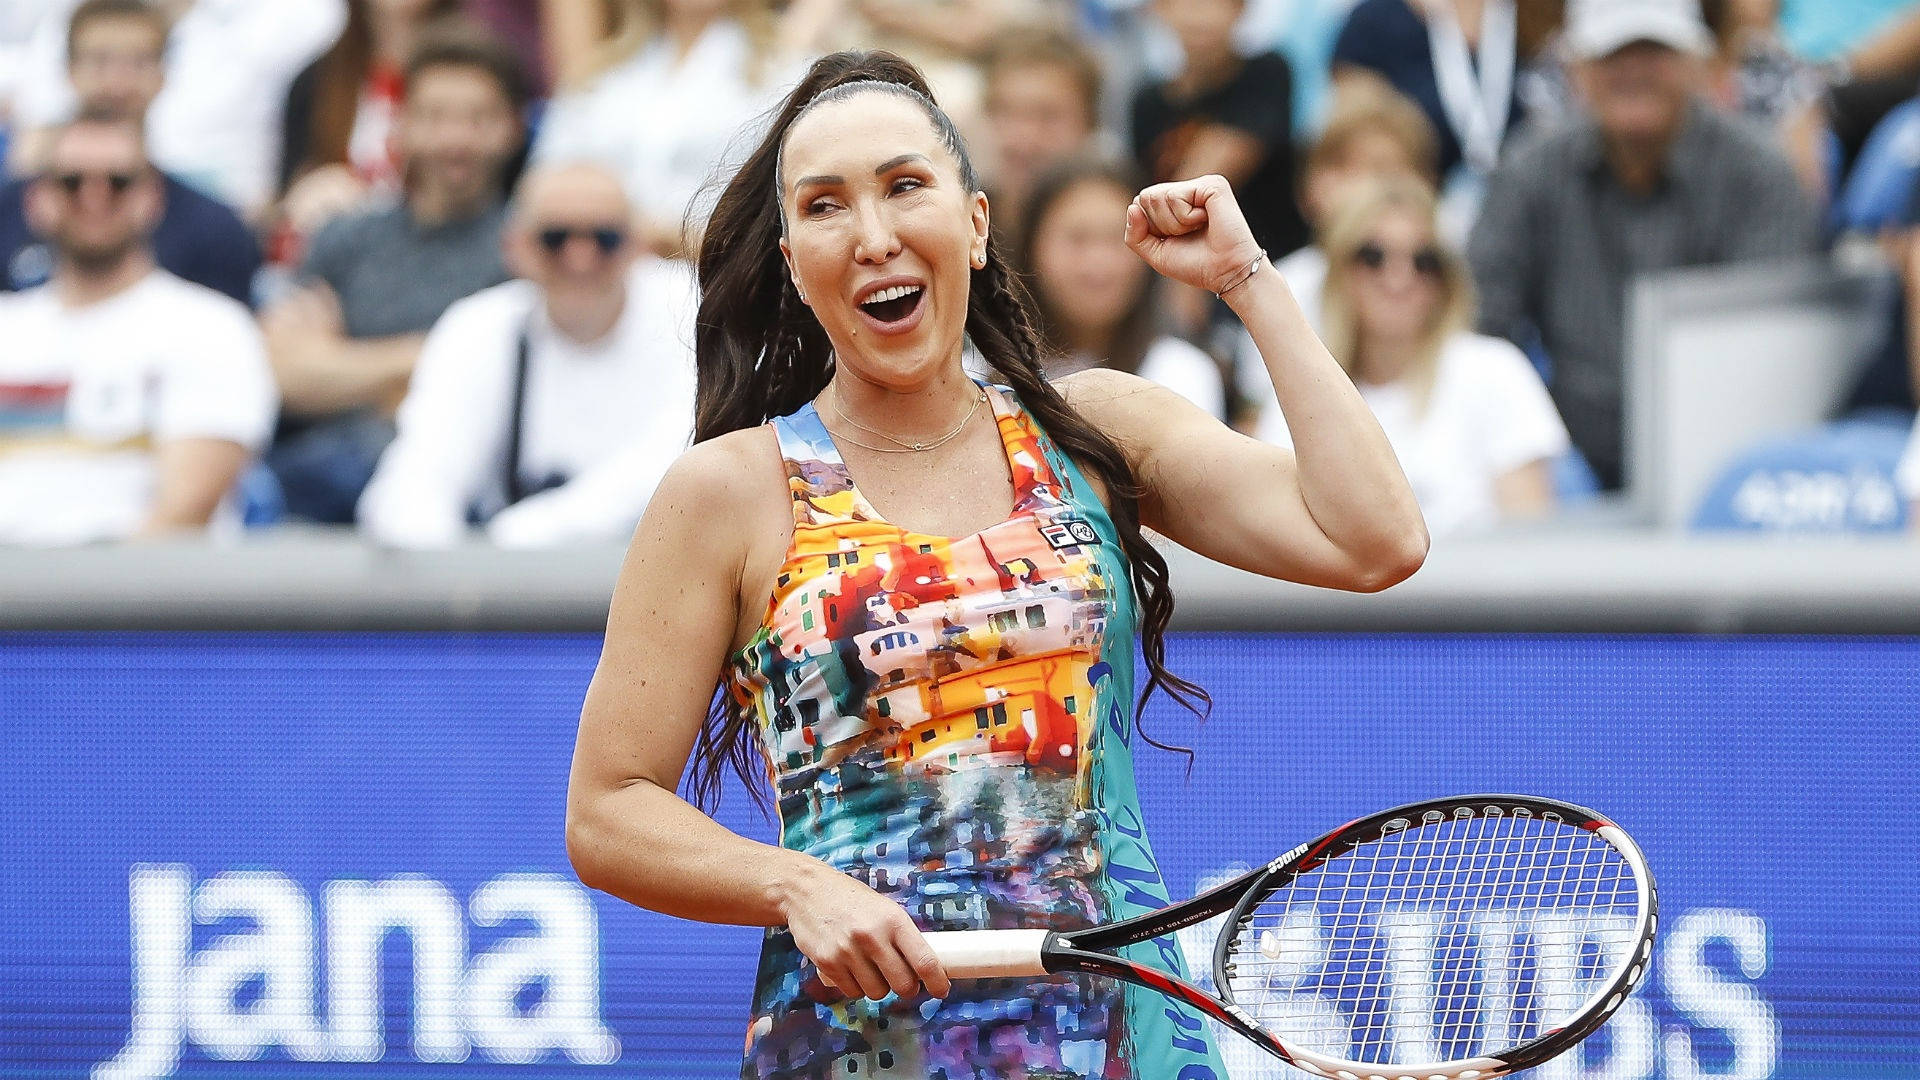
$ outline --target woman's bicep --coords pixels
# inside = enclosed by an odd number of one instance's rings
[[[743,543],[734,529],[714,529],[716,494],[723,499],[728,480],[712,475],[714,467],[682,459],[664,478],[633,537],[614,592],[603,649],[583,707],[574,761],[574,798],[642,781],[675,790],[704,722],[738,622]]]
[[[1307,509],[1292,451],[1243,436],[1179,395],[1144,380],[1114,372],[1087,371],[1060,381],[1070,403],[1123,447],[1142,487],[1141,524],[1208,558],[1262,575],[1329,587],[1352,588],[1360,568],[1326,536]]]

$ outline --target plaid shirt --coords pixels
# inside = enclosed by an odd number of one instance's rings
[[[1623,368],[1627,295],[1633,276],[1652,271],[1788,256],[1813,250],[1818,238],[1818,213],[1783,154],[1758,129],[1695,102],[1672,148],[1665,172],[1651,194],[1640,195],[1622,187],[1608,166],[1598,126],[1587,116],[1541,134],[1511,152],[1491,178],[1469,250],[1481,296],[1482,330],[1526,345],[1537,334],[1552,362],[1550,389],[1575,442],[1609,490],[1622,485]]]

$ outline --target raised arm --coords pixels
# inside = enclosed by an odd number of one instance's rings
[[[566,836],[570,860],[583,883],[653,911],[709,922],[790,927],[797,947],[816,963],[824,980],[849,995],[947,991],[945,974],[903,908],[811,857],[741,837],[675,794],[731,649],[744,634],[743,618],[758,621],[778,558],[767,559],[768,545],[787,536],[785,480],[777,469],[778,453],[763,430],[730,435],[695,447],[669,470],[640,523],[616,586],[603,653],[583,707],[569,787]]]
[[[1146,489],[1141,512],[1146,525],[1205,556],[1267,576],[1353,591],[1378,591],[1407,578],[1419,567],[1427,551],[1427,533],[1414,496],[1378,423],[1346,375],[1319,341],[1279,275],[1266,265],[1224,178],[1210,176],[1148,188],[1128,210],[1127,242],[1158,272],[1198,287],[1220,292],[1246,326],[1267,366],[1296,448],[1290,451],[1241,436],[1172,393],[1138,378],[1111,371],[1084,371],[1061,384],[1071,403],[1120,440]],[[1248,265],[1258,269],[1242,281]]]

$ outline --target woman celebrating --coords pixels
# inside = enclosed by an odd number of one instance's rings
[[[1132,253],[1114,222],[1123,220],[1137,187],[1120,168],[1093,160],[1075,160],[1054,168],[1036,183],[1014,248],[1032,288],[1040,336],[1047,355],[1044,366],[1050,378],[1097,366],[1132,373],[1174,391],[1213,416],[1225,416],[1225,389],[1218,365],[1202,350],[1163,331],[1155,274]]]
[[[1324,242],[1329,267],[1323,302],[1323,333],[1334,358],[1347,370],[1385,430],[1407,472],[1433,536],[1484,530],[1504,520],[1542,516],[1554,507],[1551,462],[1569,449],[1569,435],[1544,385],[1525,355],[1508,341],[1471,333],[1475,304],[1471,274],[1461,257],[1437,238],[1435,199],[1421,180],[1393,176],[1370,182],[1353,192],[1330,223]],[[1294,415],[1283,402],[1270,402],[1258,421],[1257,434],[1268,441],[1286,445]]]
[[[1092,369],[1049,386],[1017,287],[989,240],[989,210],[963,143],[913,67],[885,53],[837,53],[815,62],[719,201],[702,248],[696,445],[670,469],[637,531],[613,601],[605,649],[584,707],[569,796],[568,851],[584,883],[680,918],[767,926],[743,1073],[748,1077],[1224,1077],[1198,1016],[1102,979],[990,980],[951,984],[920,933],[925,929],[1077,927],[1160,904],[1167,896],[1140,822],[1131,769],[1132,649],[1138,627],[1152,687],[1197,694],[1164,665],[1171,602],[1164,560],[1141,538],[1144,525],[1211,557],[1271,575],[1347,589],[1381,589],[1412,573],[1426,553],[1424,525],[1387,442],[1344,374],[1313,338],[1217,176],[1147,189],[1112,226],[1160,273],[1224,295],[1251,327],[1298,433],[1297,455],[1242,438],[1170,392],[1124,373]],[[743,777],[768,776],[781,814],[781,847],[742,839],[702,814],[729,762]],[[977,384],[962,369],[968,339],[1007,386]],[[1172,943],[1148,955],[1179,965]],[[725,706],[707,716],[718,681]]]

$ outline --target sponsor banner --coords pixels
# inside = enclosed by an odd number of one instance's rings
[[[636,1076],[699,1079],[737,1076],[758,932],[667,920],[579,886],[564,855],[564,795],[577,713],[599,644],[585,635],[0,635],[0,1077]],[[1640,840],[1660,882],[1663,931],[1651,979],[1584,1050],[1536,1072],[1560,1080],[1907,1080],[1920,1074],[1920,822],[1903,808],[1920,794],[1920,641],[1862,639],[1190,635],[1172,643],[1175,666],[1213,691],[1214,715],[1204,726],[1164,703],[1149,710],[1147,733],[1195,748],[1195,762],[1139,745],[1141,794],[1159,865],[1177,894],[1206,887],[1352,818],[1415,798],[1473,791],[1522,791],[1574,800],[1605,812]],[[1298,1076],[1237,1039],[1220,1040],[1233,1080]],[[1370,932],[1414,950],[1437,936],[1414,910],[1380,915]],[[774,833],[736,788],[719,815],[728,826],[763,840]],[[1175,943],[1198,973],[1210,968],[1212,927],[1184,930]],[[1485,941],[1518,931],[1477,926]]]

